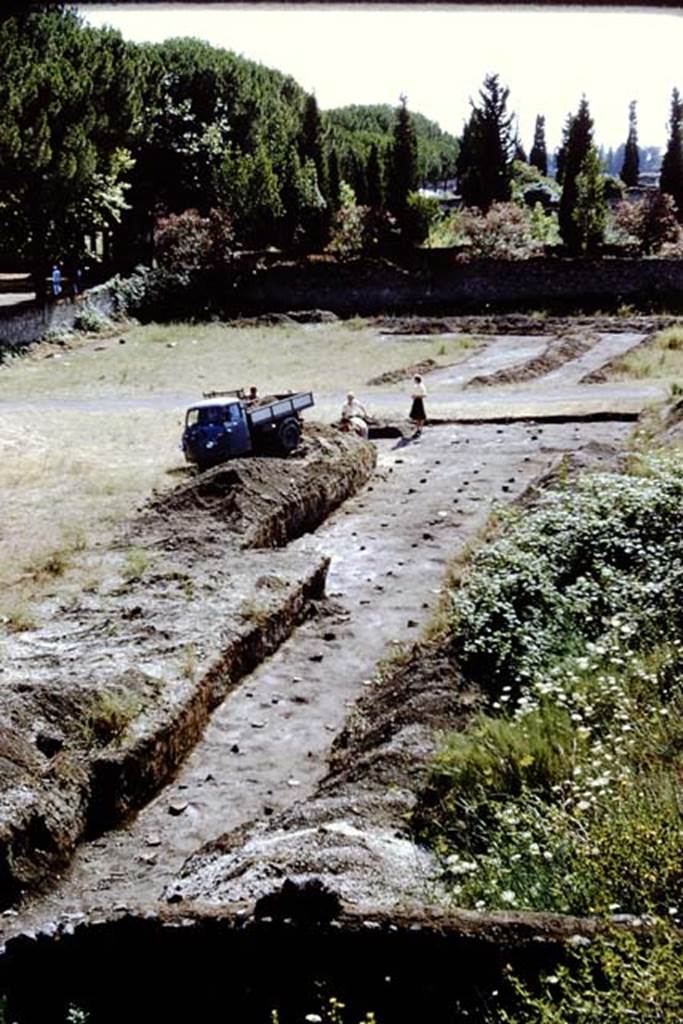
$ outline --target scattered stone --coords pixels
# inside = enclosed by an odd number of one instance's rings
[[[322,654],[316,654],[309,656],[309,661],[313,662],[318,663],[322,662],[324,655]]]
[[[260,729],[265,727],[267,723],[262,720],[255,720],[251,722],[252,728]]]
[[[289,778],[287,781],[288,786],[293,787],[297,787],[301,785],[300,781],[294,778]]]
[[[336,634],[333,632],[328,632],[324,634],[323,635],[323,640],[327,642],[330,642],[336,640]]]
[[[154,853],[142,853],[138,859],[143,863],[150,865],[155,865],[157,862],[157,855]]]
[[[231,747],[230,749],[232,753],[237,754],[240,752],[240,748],[238,744],[234,743]]]
[[[188,802],[174,802],[169,805],[168,809],[168,813],[173,816],[178,816],[184,813],[188,806]]]
[[[418,624],[415,620],[411,619],[409,619],[406,624],[407,628],[415,628],[419,625]]]
[[[152,847],[156,847],[161,845],[161,837],[157,834],[150,834],[145,838],[146,845]]]

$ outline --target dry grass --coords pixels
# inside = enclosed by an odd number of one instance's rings
[[[683,381],[683,327],[673,326],[656,333],[648,342],[628,353],[615,363],[609,375],[611,380],[644,379],[651,379],[663,381],[671,386],[680,386]]]
[[[77,581],[80,569],[82,586],[94,587],[93,558],[86,553],[97,541],[105,543],[116,526],[156,488],[168,487],[185,464],[179,446],[184,409],[204,391],[257,384],[262,394],[288,389],[310,389],[316,392],[316,417],[329,420],[338,416],[341,395],[350,387],[372,407],[372,394],[382,390],[365,388],[365,381],[373,375],[431,357],[445,364],[464,356],[470,343],[467,339],[406,340],[382,336],[362,319],[325,325],[234,328],[221,324],[194,325],[182,324],[137,326],[106,339],[99,336],[74,342],[73,347],[38,346],[0,366],[0,493],[4,496],[0,540],[0,587],[6,607],[27,607],[36,596]]]

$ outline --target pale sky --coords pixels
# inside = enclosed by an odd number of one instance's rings
[[[291,75],[309,92],[314,92],[322,110],[354,103],[398,103],[401,92],[407,96],[409,109],[426,115],[454,134],[460,134],[469,110],[469,97],[476,97],[485,74],[497,72],[510,91],[508,107],[518,115],[521,141],[529,152],[536,114],[545,114],[547,149],[556,149],[567,114],[576,111],[585,92],[595,124],[595,142],[607,148],[625,142],[628,128],[628,103],[637,99],[639,144],[665,147],[671,92],[674,85],[683,91],[683,15],[669,9],[601,9],[428,6],[378,6],[211,5],[174,3],[81,7],[81,13],[92,25],[110,24],[134,41],[159,41],[176,36],[194,36]]]

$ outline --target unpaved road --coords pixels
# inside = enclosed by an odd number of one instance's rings
[[[418,443],[380,442],[380,466],[374,481],[326,522],[315,535],[303,538],[292,547],[315,546],[333,557],[328,582],[329,607],[304,626],[234,692],[215,713],[207,732],[176,779],[128,825],[82,846],[69,873],[49,895],[5,916],[7,927],[35,927],[57,918],[97,908],[151,904],[157,900],[189,854],[203,843],[241,823],[273,812],[309,795],[324,773],[329,746],[381,657],[397,642],[414,639],[433,612],[446,562],[486,520],[493,500],[515,498],[565,452],[587,445],[620,445],[629,429],[626,423],[536,426],[522,423],[501,428],[494,425],[430,428]]]

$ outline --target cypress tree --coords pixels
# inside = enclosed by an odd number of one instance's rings
[[[506,108],[509,90],[501,86],[497,75],[490,75],[485,78],[480,94],[480,105],[476,107],[473,101],[470,119],[463,131],[457,165],[460,192],[466,204],[486,210],[495,202],[508,201],[511,195],[512,165],[515,149],[515,140],[512,130],[512,119]]]
[[[321,191],[325,191],[324,186],[326,182],[322,121],[315,96],[309,95],[305,101],[301,129],[299,137],[299,155],[302,166],[308,158],[314,162],[318,176],[318,183]]]
[[[629,106],[629,129],[626,143],[624,153],[623,163],[620,172],[620,176],[622,180],[627,186],[632,187],[638,185],[639,167],[639,154],[637,138],[636,107],[636,101],[632,101]]]
[[[545,119],[544,115],[537,115],[535,124],[534,137],[529,159],[529,163],[537,168],[544,177],[548,172],[548,166],[545,136]]]
[[[332,211],[336,211],[339,206],[340,188],[341,179],[339,167],[339,162],[336,150],[332,148],[329,153],[327,165],[327,176],[330,206]]]
[[[374,142],[371,147],[366,167],[367,195],[367,201],[369,206],[373,209],[381,209],[384,203],[383,176],[378,147]]]
[[[669,137],[665,154],[663,158],[660,177],[660,191],[671,195],[676,205],[678,222],[683,222],[683,106],[678,89],[674,88],[672,93],[671,110],[669,125]]]
[[[562,192],[558,215],[560,234],[565,244],[571,252],[577,252],[581,246],[581,237],[574,215],[578,195],[577,178],[593,145],[593,122],[590,114],[587,99],[583,97],[576,115],[569,118],[564,131],[563,142],[557,162],[561,164],[562,182]]]
[[[392,212],[399,215],[405,211],[409,194],[417,188],[418,182],[417,147],[416,137],[411,115],[407,107],[407,98],[402,95],[395,113],[391,145],[387,170],[387,205]]]
[[[514,160],[524,163],[528,163],[528,159],[525,151],[521,141],[517,136],[514,144]]]

